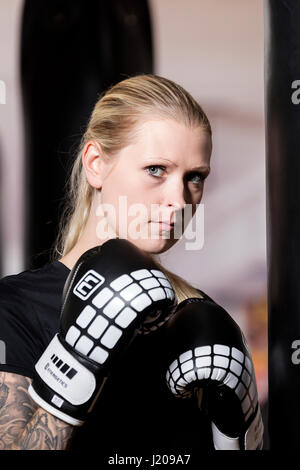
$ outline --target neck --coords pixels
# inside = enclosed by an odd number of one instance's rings
[[[104,232],[100,238],[97,233],[97,224],[101,223],[105,217],[97,215],[95,204],[95,202],[93,201],[89,216],[80,238],[78,240],[71,250],[70,250],[58,260],[66,266],[71,270],[74,266],[82,254],[88,250],[96,246],[101,245],[111,238],[115,238],[116,235],[111,232],[106,236]]]

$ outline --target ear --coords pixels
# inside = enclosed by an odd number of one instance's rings
[[[89,183],[92,187],[100,189],[102,187],[106,164],[103,158],[103,152],[99,143],[91,140],[86,143],[83,149],[82,154],[82,162],[86,177]]]

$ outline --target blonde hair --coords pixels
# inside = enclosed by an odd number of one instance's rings
[[[85,145],[90,139],[99,143],[104,153],[104,158],[108,159],[113,158],[116,153],[132,141],[138,123],[153,116],[172,119],[191,127],[200,127],[211,136],[212,132],[208,118],[200,106],[187,91],[177,84],[170,80],[156,75],[146,74],[131,77],[124,80],[111,87],[101,95],[94,107],[85,132],[82,137],[77,154],[68,183],[68,191],[65,206],[59,226],[59,232],[54,249],[53,255],[54,259],[67,254],[75,245],[79,239],[86,224],[91,207],[94,194],[97,190],[89,185],[82,164],[82,152]],[[202,297],[198,290],[181,278],[165,269],[158,261],[154,260],[158,267],[163,270],[172,283],[179,301],[192,297]]]

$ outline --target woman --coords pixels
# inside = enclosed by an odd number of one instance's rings
[[[0,366],[1,390],[0,448],[5,449],[62,449],[97,445],[98,439],[103,445],[104,452],[119,445],[126,430],[120,423],[129,420],[137,427],[145,423],[145,429],[137,430],[136,439],[144,432],[146,440],[163,430],[172,434],[167,422],[173,411],[173,401],[168,412],[169,397],[164,390],[158,392],[160,376],[159,364],[164,341],[159,332],[137,340],[129,350],[122,367],[111,379],[105,388],[90,422],[74,436],[74,428],[40,408],[30,397],[27,390],[33,376],[35,364],[58,328],[61,296],[66,278],[80,256],[89,249],[115,237],[126,238],[143,251],[152,256],[166,251],[175,244],[186,223],[184,209],[188,204],[194,213],[202,197],[204,182],[209,173],[212,147],[210,124],[203,110],[187,92],[172,81],[153,75],[141,75],[124,80],[110,88],[96,103],[85,133],[72,171],[66,208],[60,228],[53,261],[42,268],[7,277],[0,282],[0,307],[1,339],[6,345],[6,362]],[[164,270],[171,281],[179,301],[189,297],[201,297],[202,293],[177,276]],[[148,373],[143,375],[140,358],[147,363]],[[136,222],[136,203],[143,207]],[[155,420],[166,412],[166,416],[155,426]],[[146,413],[140,423],[136,418],[139,413]],[[137,367],[141,375],[134,384]],[[182,408],[183,418],[188,409],[188,404]],[[125,375],[124,363],[129,365]],[[161,403],[164,407],[155,414]],[[127,211],[124,211],[124,201],[125,197]],[[172,441],[177,438],[173,432]]]

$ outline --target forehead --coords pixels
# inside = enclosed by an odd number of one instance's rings
[[[137,128],[133,145],[141,157],[146,158],[164,158],[174,160],[184,160],[182,161],[193,160],[194,164],[196,159],[198,164],[200,159],[202,163],[208,163],[210,158],[212,147],[211,138],[208,132],[199,126],[197,127],[189,127],[174,120],[164,119],[150,119],[140,124]]]

